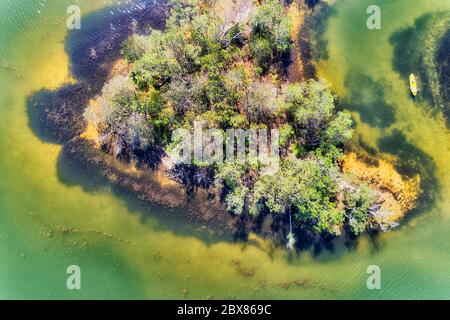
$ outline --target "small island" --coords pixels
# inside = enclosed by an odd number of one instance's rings
[[[223,217],[230,217],[233,226],[250,228],[259,233],[278,235],[289,249],[294,249],[304,233],[319,238],[347,235],[356,236],[365,232],[386,231],[397,226],[400,220],[415,207],[419,196],[420,176],[405,178],[385,159],[377,159],[353,142],[354,125],[352,117],[338,101],[325,79],[309,78],[302,73],[302,60],[299,47],[299,32],[306,10],[302,0],[287,4],[278,0],[251,1],[172,0],[164,28],[136,32],[123,43],[121,53],[122,57],[113,64],[102,90],[83,107],[83,132],[72,143],[72,155],[88,159],[86,163],[95,164],[110,181],[135,193],[139,199],[176,208],[188,208],[203,221],[221,221],[224,230],[230,229]],[[193,140],[192,157],[180,161],[177,156],[187,140],[182,138],[201,131],[200,145]],[[252,142],[256,140],[266,142],[266,158],[252,152]],[[246,160],[238,159],[239,148]],[[236,133],[246,133],[239,146],[240,136]],[[231,151],[232,157],[222,161]],[[216,146],[223,146],[219,153]]]

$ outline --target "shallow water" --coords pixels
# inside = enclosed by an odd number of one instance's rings
[[[188,223],[181,218],[159,208],[144,205],[121,193],[84,176],[68,166],[61,166],[59,161],[61,146],[41,141],[30,128],[26,104],[30,95],[43,88],[56,88],[65,83],[73,81],[65,48],[67,8],[71,1],[13,0],[0,2],[0,58],[14,69],[0,70],[0,298],[240,298],[332,298],[450,298],[450,232],[450,174],[450,135],[443,120],[433,115],[426,100],[413,101],[409,96],[406,81],[395,70],[393,64],[393,48],[389,38],[398,30],[412,25],[415,19],[425,13],[443,9],[450,10],[450,4],[443,0],[424,1],[413,6],[404,0],[362,1],[336,1],[336,15],[330,19],[327,34],[329,60],[320,61],[319,73],[331,81],[336,92],[346,99],[359,122],[357,132],[365,144],[382,151],[392,150],[380,144],[381,138],[390,137],[394,129],[398,129],[429,163],[423,164],[437,179],[440,197],[432,207],[408,220],[400,229],[374,239],[362,238],[352,250],[338,243],[332,251],[323,250],[319,255],[309,250],[297,256],[272,247],[269,242],[253,237],[249,243],[234,243],[208,234],[204,227]],[[367,5],[378,3],[382,10],[382,31],[369,31],[365,26]],[[82,291],[66,290],[66,267],[73,264],[80,265],[82,274]],[[382,290],[371,291],[366,288],[366,268],[374,263],[382,269]],[[112,3],[98,0],[79,1],[84,16]],[[235,265],[239,265],[253,274],[244,276]],[[367,88],[361,88],[360,83],[367,83]]]

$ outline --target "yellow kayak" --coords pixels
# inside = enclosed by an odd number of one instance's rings
[[[411,74],[410,77],[410,89],[413,96],[417,96],[418,91],[416,78],[414,74]]]

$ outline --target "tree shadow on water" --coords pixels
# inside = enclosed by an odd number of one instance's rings
[[[85,191],[93,193],[108,189],[112,191],[114,195],[123,200],[130,212],[136,212],[140,214],[141,221],[145,223],[152,217],[156,217],[159,222],[153,227],[157,230],[171,231],[184,236],[195,236],[208,243],[225,239],[209,232],[202,224],[194,222],[187,224],[179,210],[172,210],[137,199],[133,193],[112,183],[94,166],[90,166],[80,162],[72,154],[74,146],[73,142],[86,128],[86,124],[83,118],[83,112],[90,99],[98,95],[107,79],[111,64],[119,58],[121,45],[126,38],[136,31],[142,33],[148,32],[148,27],[163,29],[167,10],[167,1],[154,2],[149,0],[123,7],[110,7],[92,13],[82,18],[82,29],[70,31],[66,39],[66,51],[69,56],[71,72],[77,82],[73,84],[66,84],[56,90],[41,90],[30,96],[27,102],[27,110],[30,127],[36,136],[45,142],[63,145],[57,164],[57,173],[60,181],[69,186],[81,186]]]
[[[72,85],[66,85],[56,91],[46,90],[41,90],[30,97],[27,102],[27,109],[29,125],[35,135],[45,142],[56,144],[60,144],[65,143],[75,136],[81,134],[85,128],[85,124],[83,118],[83,112],[87,103],[94,93],[83,83],[79,83]]]
[[[80,30],[73,30],[68,34],[65,47],[71,63],[71,73],[78,81],[85,81],[90,85],[94,87],[102,86],[104,84],[108,71],[104,64],[115,60],[119,57],[122,44],[133,32],[146,33],[151,29],[163,29],[167,12],[167,1],[140,1],[139,6],[131,4],[124,6],[111,7],[97,11],[83,17]]]
[[[328,43],[325,35],[330,18],[337,14],[335,7],[323,1],[311,0],[305,2],[310,11],[306,16],[299,35],[299,40],[297,44],[300,48],[303,67],[303,73],[306,78],[315,78],[316,72],[316,62],[320,60],[327,60],[329,55],[328,48]]]
[[[390,134],[380,138],[378,142],[379,151],[391,154],[397,157],[397,160],[394,164],[399,173],[405,176],[410,177],[420,176],[420,194],[417,207],[405,217],[403,226],[408,223],[405,223],[419,214],[430,211],[434,206],[440,195],[440,188],[438,180],[436,176],[436,165],[432,158],[426,153],[407,140],[406,136],[399,129],[394,129]]]
[[[392,125],[395,121],[395,111],[394,106],[385,101],[385,92],[386,88],[385,85],[378,81],[373,80],[371,77],[361,73],[350,73],[345,80],[345,85],[348,89],[349,95],[343,102],[348,109],[359,113],[363,121],[374,127],[386,128]]]
[[[167,9],[166,1],[155,1],[140,1],[139,6],[135,5],[110,7],[96,11],[82,18],[80,30],[70,30],[66,38],[65,48],[69,58],[71,73],[76,80],[77,84],[67,84],[56,90],[40,90],[29,98],[27,104],[27,110],[30,126],[35,134],[44,141],[52,143],[64,143],[83,132],[85,126],[82,115],[89,100],[99,93],[107,79],[108,73],[112,63],[119,58],[121,45],[126,38],[130,36],[133,31],[133,26],[137,26],[137,31],[145,32],[149,27],[156,28],[163,28]]]
[[[123,202],[130,213],[139,215],[141,223],[148,224],[150,219],[156,219],[157,223],[151,223],[153,230],[160,231],[167,231],[172,232],[178,236],[189,237],[194,236],[207,244],[211,244],[221,241],[229,241],[233,238],[224,234],[220,235],[214,229],[206,228],[204,223],[191,219],[188,224],[189,216],[184,213],[183,209],[173,209],[138,199],[135,193],[117,183],[112,182],[99,167],[86,165],[83,161],[79,161],[79,158],[74,156],[71,149],[72,145],[69,143],[63,147],[57,162],[57,173],[60,181],[69,186],[81,186],[85,192],[96,193],[110,192],[118,199]],[[113,175],[116,173],[112,170],[109,174]]]
[[[411,73],[415,74],[418,78],[419,94],[414,99],[420,102],[425,101],[429,111],[435,116],[442,111],[447,117],[447,126],[449,123],[450,105],[448,101],[449,91],[448,65],[445,64],[450,58],[450,52],[448,48],[450,33],[449,29],[450,25],[450,13],[447,11],[437,11],[439,12],[428,13],[421,16],[415,20],[413,25],[407,27],[399,30],[392,35],[389,40],[393,47],[394,51],[392,62],[393,67],[401,76],[405,81],[405,87],[408,87],[408,80]]]
[[[106,189],[111,190],[114,195],[125,203],[129,211],[138,214],[142,222],[146,223],[150,219],[156,219],[157,223],[151,226],[156,230],[169,231],[181,236],[198,238],[207,244],[215,243],[221,241],[234,241],[227,235],[220,236],[216,233],[212,234],[206,224],[191,220],[190,215],[183,215],[183,210],[173,210],[137,199],[136,194],[105,177],[104,172],[99,172],[95,166],[91,166],[73,157],[74,146],[73,142],[85,129],[85,124],[82,115],[87,102],[98,94],[106,80],[108,67],[113,61],[119,57],[121,42],[131,34],[133,21],[138,21],[143,33],[148,22],[153,26],[162,27],[164,13],[157,11],[166,9],[153,6],[151,10],[136,11],[135,15],[126,11],[112,15],[109,8],[93,13],[82,19],[82,29],[71,31],[67,37],[66,48],[69,55],[72,73],[78,82],[74,84],[68,84],[55,91],[45,90],[40,91],[30,97],[27,106],[31,127],[37,136],[47,142],[63,144],[63,148],[57,163],[58,176],[60,181],[70,186],[80,186],[88,192],[94,193]],[[314,257],[318,257],[325,249],[335,255],[342,254],[343,250],[336,250],[336,245],[340,240],[325,237],[318,239],[306,231],[299,230],[299,252],[313,249]],[[245,228],[245,223],[240,222]],[[239,239],[244,236],[238,235]]]

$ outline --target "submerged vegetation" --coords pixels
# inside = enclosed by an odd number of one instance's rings
[[[448,41],[450,25],[450,12],[442,10],[432,13],[428,13],[421,16],[415,20],[413,25],[398,31],[391,36],[390,41],[394,47],[394,67],[403,77],[407,77],[411,72],[417,74],[420,80],[420,88],[421,92],[420,96],[427,100],[435,113],[442,112],[447,121],[447,125],[450,125],[450,109],[448,97],[448,90],[449,86],[448,75],[448,63],[445,62],[449,59]],[[404,54],[408,55],[409,59],[404,59]]]
[[[98,132],[100,146],[115,157],[153,167],[154,153],[164,157],[164,153],[156,151],[173,149],[179,141],[173,139],[172,133],[178,129],[194,130],[194,123],[198,121],[222,132],[224,137],[227,129],[277,129],[279,134],[281,160],[277,171],[271,174],[263,174],[261,161],[178,164],[165,169],[170,176],[183,184],[192,192],[198,187],[208,188],[213,196],[221,197],[232,214],[244,217],[255,217],[268,215],[281,216],[287,236],[288,247],[295,246],[295,230],[307,230],[317,235],[339,235],[346,231],[356,235],[369,230],[383,230],[396,225],[385,206],[381,192],[361,179],[342,170],[344,148],[351,141],[353,131],[351,115],[336,109],[336,98],[325,81],[309,80],[299,83],[289,83],[286,71],[293,42],[291,36],[292,22],[279,0],[266,0],[257,5],[248,0],[248,9],[230,23],[215,13],[214,1],[200,0],[173,0],[164,31],[152,30],[145,34],[134,34],[123,44],[122,55],[129,65],[129,75],[116,75],[106,83],[96,103],[88,105],[84,117]]]

